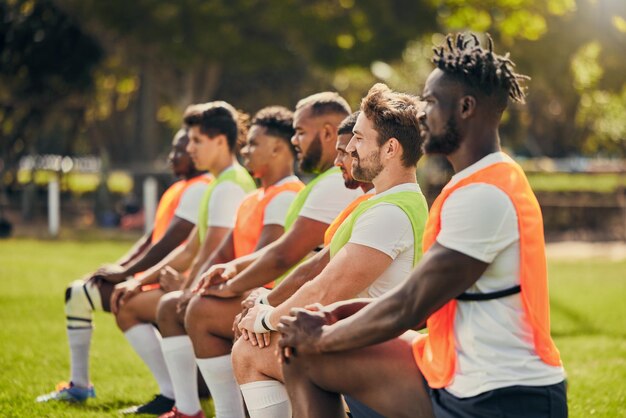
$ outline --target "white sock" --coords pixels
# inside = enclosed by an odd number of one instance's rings
[[[250,418],[292,418],[292,410],[287,391],[285,387],[281,382],[272,380],[260,381],[240,385],[241,390],[247,406]]]
[[[183,336],[166,337],[161,340],[162,349],[166,364],[173,384],[176,403],[176,408],[182,413],[188,415],[193,415],[200,411],[201,407],[198,395],[197,376],[197,371],[194,352],[191,340],[187,335]]]
[[[160,394],[174,400],[174,392],[173,387],[164,358],[161,346],[161,336],[152,324],[138,324],[127,330],[124,334],[126,338],[140,357],[149,368],[158,383]]]
[[[245,414],[243,405],[243,401],[239,387],[235,379],[230,354],[218,357],[210,358],[196,359],[197,364],[213,398],[215,409],[216,418],[245,418]]]
[[[71,358],[71,376],[70,378],[74,385],[81,387],[88,387],[90,383],[89,380],[89,357],[91,337],[93,332],[93,328],[84,328],[72,329],[68,328],[67,332]]]

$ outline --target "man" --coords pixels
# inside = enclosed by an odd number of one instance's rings
[[[427,206],[416,180],[416,165],[421,154],[417,115],[420,104],[415,97],[393,92],[384,84],[376,84],[362,101],[361,110],[353,130],[354,135],[345,150],[353,157],[352,174],[356,180],[374,183],[376,195],[358,205],[337,230],[330,244],[330,261],[317,277],[304,285],[284,302],[274,308],[264,305],[256,305],[239,324],[240,328],[256,333],[275,331],[281,315],[286,315],[294,307],[302,307],[315,303],[327,304],[356,297],[376,298],[386,293],[404,281],[421,255],[421,238],[427,215]],[[252,418],[273,417],[292,417],[280,365],[273,350],[260,350],[241,340],[232,349],[236,375]],[[277,337],[269,346],[277,348]]]
[[[37,398],[38,402],[57,400],[80,402],[96,395],[89,378],[89,352],[93,328],[92,321],[94,308],[110,311],[109,298],[116,282],[153,264],[182,243],[194,226],[197,216],[197,207],[210,179],[195,167],[186,150],[189,139],[186,130],[180,129],[174,137],[168,160],[174,174],[181,179],[166,190],[159,202],[152,231],[143,237],[113,266],[104,267],[82,280],[76,280],[69,285],[65,294],[65,310],[67,318],[67,330],[71,356],[71,375],[69,384],[60,383],[55,391]],[[125,271],[120,278],[118,274],[106,274],[112,271]],[[163,391],[168,391],[166,386]]]
[[[208,296],[197,310],[205,320],[193,322],[200,316],[189,313],[185,322],[194,338],[202,333],[215,344],[208,347],[199,336],[194,343],[200,367],[213,396],[218,416],[243,416],[244,412],[240,393],[233,375],[230,356],[233,318],[240,310],[240,304],[252,290],[275,280],[321,245],[325,231],[334,218],[356,197],[363,193],[359,190],[352,190],[345,187],[340,170],[332,167],[336,154],[337,128],[340,122],[351,113],[346,101],[336,93],[322,92],[298,101],[294,115],[295,134],[292,141],[298,151],[299,165],[303,171],[321,173],[300,192],[289,209],[285,226],[286,232],[281,238],[262,250],[224,265],[213,266],[209,271],[198,288],[201,294]],[[235,266],[231,271],[242,271],[227,282],[222,273],[229,270],[229,266]],[[220,370],[219,376],[209,370],[208,364],[212,365],[212,370]],[[242,266],[249,266],[244,271]]]
[[[521,168],[500,150],[498,127],[509,97],[523,103],[524,95],[519,82],[527,78],[514,72],[510,59],[494,54],[491,39],[487,50],[481,47],[476,37],[447,38],[447,45],[436,49],[433,61],[437,68],[428,76],[423,95],[427,105],[420,117],[425,153],[446,155],[456,173],[432,207],[424,236],[424,257],[405,284],[371,304],[348,302],[337,308],[328,307],[321,312],[294,311],[280,322],[281,346],[292,350],[283,369],[296,416],[317,417],[343,416],[339,393],[349,394],[383,416],[404,417],[430,416],[445,417],[526,416],[539,417],[566,417],[567,413],[564,374],[558,352],[549,335],[549,307],[541,211]],[[427,324],[429,335],[408,332],[397,338],[409,328],[419,328]]]
[[[247,193],[255,189],[255,183],[246,170],[236,161],[239,137],[246,127],[239,121],[242,117],[229,103],[217,101],[188,107],[184,115],[184,122],[189,131],[190,142],[187,148],[196,165],[209,171],[215,179],[204,193],[199,209],[197,225],[191,233],[185,245],[175,250],[136,281],[128,281],[117,285],[111,297],[112,310],[116,317],[117,323],[134,349],[148,366],[158,382],[170,381],[173,386],[174,397],[166,396],[162,393],[146,404],[123,411],[127,413],[145,413],[160,414],[172,409],[175,400],[184,404],[186,397],[176,391],[176,380],[182,378],[194,384],[195,400],[197,395],[195,368],[191,376],[181,376],[176,369],[169,373],[166,365],[169,353],[185,349],[162,339],[152,324],[155,320],[157,303],[165,293],[181,289],[187,293],[195,276],[200,270],[201,266],[231,232],[235,222],[235,213]],[[180,280],[172,274],[161,278],[162,287],[142,292],[141,288],[159,281],[159,273],[165,265],[182,272],[191,267],[187,280]],[[180,298],[182,292],[171,292]]]
[[[359,188],[365,193],[358,197],[345,208],[331,223],[324,234],[324,249],[320,251],[314,256],[308,259],[293,270],[282,280],[278,286],[272,289],[260,288],[250,294],[247,299],[242,302],[243,314],[256,303],[276,306],[283,302],[306,282],[314,278],[329,262],[329,244],[337,229],[358,204],[374,195],[374,185],[370,182],[364,182],[354,179],[351,172],[352,168],[352,157],[347,153],[346,148],[352,137],[352,132],[358,116],[358,110],[342,121],[339,126],[336,147],[337,155],[333,164],[341,170],[345,187],[349,189]],[[236,326],[233,330],[238,334],[239,330]],[[251,342],[255,344],[257,340],[253,338]],[[262,347],[264,340],[259,340]],[[244,333],[244,338],[247,338],[247,333]]]

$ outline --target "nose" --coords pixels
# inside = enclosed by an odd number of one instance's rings
[[[292,135],[291,142],[294,147],[298,147],[299,146],[299,142],[297,138],[297,135],[294,135],[293,137]]]
[[[337,154],[334,160],[334,166],[341,166],[343,162],[343,158],[341,154],[342,153],[337,153]]]
[[[246,154],[247,156],[249,152],[249,148],[248,145],[245,145],[240,151],[242,155],[246,156]]]
[[[355,139],[354,141],[355,136],[353,135],[350,140],[346,147],[346,153],[350,154],[356,150],[355,143]]]
[[[188,144],[187,144],[185,149],[187,153],[191,153],[192,151],[194,146],[192,141],[189,141]]]
[[[418,121],[423,122],[425,121],[426,117],[426,112],[424,110],[420,110],[417,115]]]

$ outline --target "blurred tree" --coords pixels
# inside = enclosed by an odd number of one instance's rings
[[[36,148],[43,151],[50,147],[50,139],[60,141],[60,147],[67,149],[70,145],[63,141],[63,135],[54,135],[57,127],[66,132],[76,131],[83,117],[87,97],[93,85],[92,71],[102,57],[102,50],[97,42],[83,32],[80,26],[50,1],[7,0],[0,3],[0,114],[1,156],[8,168],[15,164],[20,156]],[[50,137],[41,133],[47,125],[50,129]]]

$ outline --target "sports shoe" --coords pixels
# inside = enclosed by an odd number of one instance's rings
[[[170,411],[166,413],[159,416],[159,418],[206,418],[202,410],[198,411],[196,414],[192,415],[188,415],[184,414],[179,411],[178,411],[176,407],[173,407]]]
[[[127,408],[120,411],[121,414],[147,414],[160,415],[172,410],[175,404],[174,398],[173,400],[160,394],[156,394],[152,400],[142,405],[138,405]]]
[[[55,391],[38,397],[36,398],[36,402],[60,401],[73,402],[83,402],[90,398],[95,398],[95,388],[91,385],[86,388],[75,386],[71,381],[70,383],[64,382],[60,382],[56,387]]]

